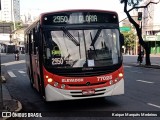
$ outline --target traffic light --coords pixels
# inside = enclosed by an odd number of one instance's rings
[[[141,21],[142,19],[142,12],[138,12],[138,20]]]

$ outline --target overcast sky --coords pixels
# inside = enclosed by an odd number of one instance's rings
[[[123,4],[120,4],[119,0],[20,0],[20,4],[21,14],[22,14],[27,11],[29,11],[31,12],[32,10],[37,11],[36,14],[43,13],[41,12],[51,11],[67,9],[95,9],[110,10],[117,11],[119,15],[119,18],[120,20],[126,17],[125,13],[123,11]]]

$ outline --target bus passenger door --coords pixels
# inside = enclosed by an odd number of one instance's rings
[[[32,61],[33,77],[33,84],[34,82],[33,86],[39,91],[39,85],[40,83],[38,81],[38,71],[37,70],[39,69],[37,63],[38,63],[37,60],[38,58],[36,52],[35,36],[35,32],[33,29],[31,37],[32,47],[31,57]]]

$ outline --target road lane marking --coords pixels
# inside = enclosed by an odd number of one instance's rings
[[[150,103],[147,103],[148,105],[153,106],[157,108],[160,108],[160,106]]]
[[[18,70],[20,71],[17,72],[22,73],[26,73],[26,72]]]
[[[5,63],[1,64],[1,65],[5,65],[6,66],[18,64],[23,63],[25,63],[25,60],[18,60],[20,61],[16,61]]]
[[[12,71],[8,71],[9,76],[12,77],[16,77],[14,73]]]
[[[142,82],[151,84],[155,83],[153,82],[141,80],[137,80],[135,81]]]
[[[124,65],[124,67],[129,67],[129,68],[133,66]]]
[[[129,72],[138,73],[143,73],[139,71],[136,71],[133,70]]]

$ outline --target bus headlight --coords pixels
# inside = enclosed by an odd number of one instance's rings
[[[53,79],[51,78],[46,79],[48,80],[48,84],[49,83],[53,82]]]

